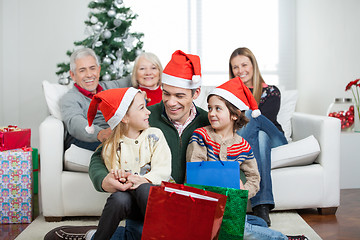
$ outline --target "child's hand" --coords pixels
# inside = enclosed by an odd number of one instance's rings
[[[128,176],[131,175],[131,172],[126,171],[122,169],[116,169],[118,170],[111,169],[111,173],[114,174],[115,180],[116,178],[119,182],[124,183],[128,182],[127,181]]]
[[[135,189],[139,186],[144,183],[149,183],[149,181],[145,178],[135,174],[130,174],[132,175],[129,175],[127,179],[129,179],[127,180],[133,184],[131,188],[130,186],[130,189]]]
[[[240,189],[245,190],[244,186],[242,181],[240,179]]]

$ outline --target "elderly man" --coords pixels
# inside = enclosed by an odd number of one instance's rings
[[[130,79],[124,79],[113,81],[105,81],[99,82],[100,72],[101,68],[99,64],[98,59],[94,51],[88,48],[82,48],[73,52],[70,58],[70,75],[74,82],[74,87],[71,89],[61,98],[60,103],[61,114],[64,122],[67,134],[65,140],[65,150],[73,144],[79,147],[91,150],[95,150],[99,144],[109,137],[111,130],[105,120],[101,112],[99,110],[94,120],[95,130],[95,134],[90,134],[85,131],[85,127],[87,126],[87,112],[93,95],[101,91],[112,88],[130,87]]]

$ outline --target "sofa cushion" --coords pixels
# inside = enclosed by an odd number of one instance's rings
[[[59,103],[60,99],[73,85],[74,84],[65,85],[61,85],[57,83],[51,83],[47,81],[43,81],[42,84],[45,97],[46,101],[50,114],[57,118],[57,119],[62,120],[61,115]]]
[[[86,149],[81,148],[73,144],[71,144],[70,148],[65,151],[64,158],[64,166],[65,170],[69,171],[80,172],[88,172],[91,157],[94,152]]]
[[[312,164],[320,153],[320,146],[316,138],[312,135],[308,137],[298,141],[288,143],[288,144],[274,148],[272,149],[271,154],[271,169],[286,167],[293,166],[300,166]]]
[[[284,88],[279,87],[281,94],[281,103],[279,112],[277,116],[277,120],[282,127],[285,136],[289,143],[291,140],[292,129],[291,118],[292,116],[295,111],[295,109],[297,101],[297,90],[284,90]]]

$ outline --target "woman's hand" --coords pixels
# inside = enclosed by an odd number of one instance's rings
[[[144,183],[149,183],[149,181],[145,178],[135,174],[136,175],[130,174],[132,175],[129,175],[127,179],[129,179],[127,180],[133,184],[131,188],[130,186],[130,189],[135,189],[139,186]]]

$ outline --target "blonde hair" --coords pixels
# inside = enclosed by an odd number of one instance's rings
[[[253,76],[252,80],[253,88],[253,95],[257,103],[258,104],[259,104],[263,89],[263,83],[265,83],[260,72],[257,61],[254,54],[248,49],[248,48],[244,47],[242,48],[238,48],[234,50],[230,57],[229,62],[229,79],[231,79],[235,77],[235,76],[232,70],[231,60],[235,57],[238,56],[244,56],[249,58],[252,64],[253,68]]]
[[[119,158],[120,160],[121,142],[122,144],[121,140],[119,143],[119,139],[120,139],[127,133],[128,129],[128,124],[125,123],[121,121],[120,122],[112,131],[110,137],[105,140],[105,141],[98,147],[103,146],[102,153],[102,157],[105,163],[106,163],[105,159],[106,159],[105,153],[110,152],[110,157],[109,155],[111,165],[111,169],[115,169],[115,163]],[[134,101],[135,97],[134,95],[134,97],[128,108],[128,109],[125,115],[126,115],[128,111],[131,107]],[[110,147],[109,151],[108,150]]]
[[[139,68],[139,61],[142,57],[147,60],[153,64],[158,68],[160,76],[159,75],[159,80],[158,85],[162,84],[161,83],[161,77],[163,69],[163,68],[159,59],[155,54],[148,52],[142,52],[135,60],[131,78],[131,82],[133,87],[138,88],[139,85],[137,80],[136,78],[136,74]]]

